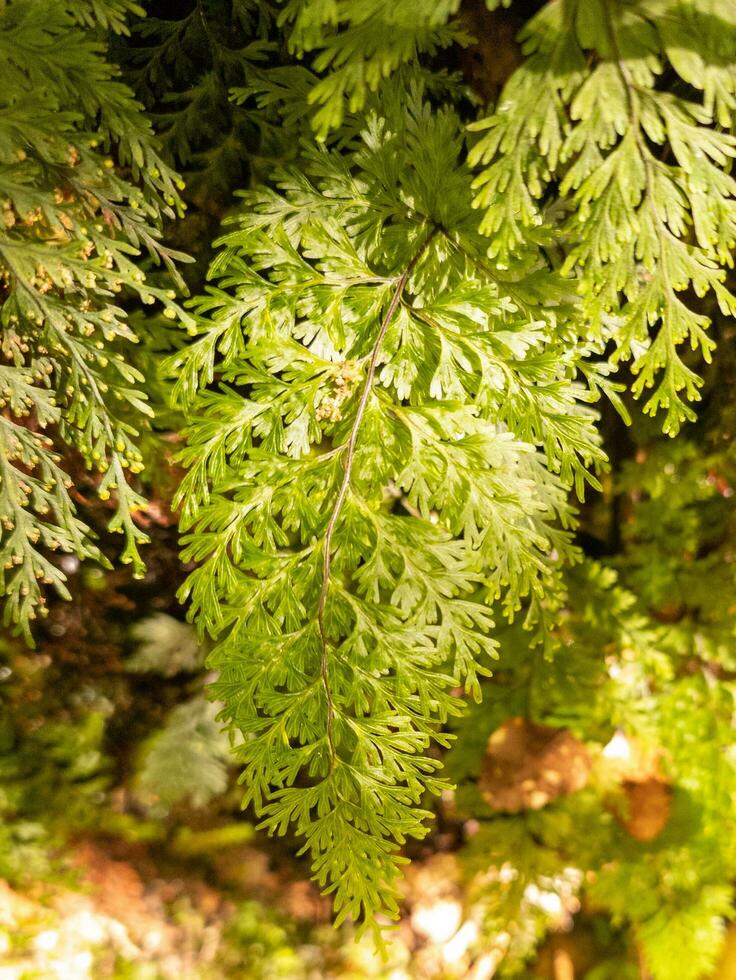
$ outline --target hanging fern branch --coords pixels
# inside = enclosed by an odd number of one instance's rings
[[[0,595],[5,596],[5,618],[30,636],[30,622],[44,609],[46,584],[67,596],[63,573],[47,554],[50,549],[101,559],[90,528],[77,514],[70,492],[73,481],[64,470],[63,455],[70,446],[81,453],[102,499],[116,500],[109,528],[125,536],[122,560],[142,575],[139,545],[147,539],[132,518],[145,501],[126,476],[144,468],[137,435],[151,413],[142,386],[145,377],[126,358],[126,347],[138,341],[117,298],[128,293],[149,304],[159,300],[169,318],[190,318],[175,301],[176,293],[148,282],[136,262],[142,251],[175,274],[174,262],[186,258],[161,244],[161,220],[179,207],[177,177],[160,159],[151,129],[92,33],[77,22],[123,30],[123,13],[137,8],[126,1],[77,5],[58,0],[42,5],[26,0],[11,0],[0,9],[0,51],[5,83],[0,100],[0,323],[3,329],[0,350],[0,441],[4,452],[0,480]],[[130,173],[127,179],[116,173],[116,161]]]
[[[219,640],[209,662],[220,674],[214,688],[230,724],[245,736],[238,749],[247,794],[270,832],[284,833],[291,823],[304,838],[317,881],[334,895],[336,914],[372,923],[378,911],[395,916],[401,843],[426,833],[421,798],[442,788],[437,759],[426,755],[431,741],[448,742],[439,726],[464,703],[453,691],[460,684],[475,697],[494,655],[492,602],[511,616],[524,606],[530,624],[556,603],[560,564],[575,557],[566,528],[573,519],[566,489],[603,461],[588,401],[595,396],[577,376],[588,347],[575,336],[563,283],[544,271],[503,283],[488,275],[471,205],[470,176],[459,161],[463,131],[452,111],[433,112],[420,95],[398,86],[382,91],[381,110],[371,109],[362,134],[345,152],[316,150],[303,171],[279,175],[277,188],[250,191],[209,273],[220,283],[198,302],[198,336],[172,362],[178,397],[192,418],[183,459],[190,469],[181,486],[186,559],[199,562],[183,589],[198,622]]]
[[[564,270],[577,273],[586,311],[601,333],[612,335],[620,359],[633,358],[635,396],[654,389],[644,408],[649,414],[665,409],[664,430],[674,436],[683,421],[695,418],[687,402],[697,400],[701,380],[683,360],[679,349],[686,342],[709,361],[714,344],[705,332],[709,321],[694,298],[712,291],[723,314],[736,313],[736,301],[724,284],[736,227],[736,183],[729,171],[736,152],[736,138],[717,127],[730,124],[736,81],[732,64],[721,57],[724,43],[736,44],[736,19],[731,5],[652,0],[634,5],[612,0],[551,0],[524,29],[522,37],[528,59],[507,84],[495,113],[473,127],[484,134],[470,153],[471,163],[482,167],[476,181],[476,205],[483,210],[483,230],[491,237],[489,252],[504,264],[541,234],[554,185],[569,216],[562,229],[570,246]],[[662,90],[658,82],[669,66],[693,89]]]
[[[324,77],[316,79],[309,94],[309,103],[317,107],[312,121],[319,138],[323,139],[342,124],[346,114],[362,110],[370,93],[375,92],[381,83],[402,66],[415,63],[421,55],[431,55],[455,43],[466,43],[469,37],[452,18],[460,6],[459,0],[441,0],[431,3],[418,3],[414,0],[373,0],[359,5],[326,3],[309,0],[287,0],[278,22],[287,30],[290,50],[299,57],[314,51],[313,70]]]

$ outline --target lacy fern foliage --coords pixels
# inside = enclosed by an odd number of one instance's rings
[[[334,894],[337,913],[371,921],[378,910],[395,916],[399,845],[426,832],[422,798],[443,788],[430,743],[447,741],[438,726],[463,707],[454,690],[460,685],[475,696],[495,654],[491,602],[512,616],[527,596],[529,621],[554,604],[560,562],[572,557],[567,490],[602,460],[581,362],[587,346],[575,336],[565,285],[552,274],[537,273],[504,282],[488,267],[473,208],[469,173],[462,163],[463,131],[452,110],[433,111],[420,94],[398,87],[385,91],[348,154],[316,149],[302,170],[279,175],[276,188],[248,192],[210,272],[215,284],[198,304],[198,336],[174,361],[178,396],[192,417],[183,459],[190,469],[181,486],[186,559],[198,562],[183,591],[196,618],[219,640],[209,662],[220,674],[214,688],[230,724],[245,736],[239,749],[247,795],[271,832],[283,833],[291,823],[304,838],[317,880]]]
[[[616,949],[595,975],[628,976],[633,946],[655,980],[670,980],[673,966],[694,980],[712,969],[736,874],[731,828],[736,785],[730,744],[733,718],[733,460],[732,255],[736,222],[736,0],[439,0],[188,0],[183,5],[127,0],[0,0],[0,585],[7,621],[29,634],[48,585],[67,595],[60,552],[103,560],[88,498],[107,500],[108,529],[125,535],[122,561],[142,575],[140,547],[158,508],[140,515],[158,430],[181,450],[178,495],[187,579],[179,594],[207,642],[163,613],[167,599],[129,635],[141,643],[129,669],[201,673],[146,746],[138,788],[165,811],[183,796],[202,805],[227,787],[229,745],[241,765],[245,799],[269,834],[296,835],[320,886],[333,897],[337,917],[377,928],[398,913],[404,844],[427,835],[436,800],[454,778],[458,858],[482,873],[468,893],[482,945],[488,934],[510,936],[504,970],[516,971],[554,920],[534,896],[591,897]],[[497,810],[482,784],[489,737],[512,720],[565,729],[591,761],[589,781],[518,814]],[[628,771],[655,783],[665,812],[653,837],[632,833],[625,773],[592,769],[621,741],[657,765]],[[180,256],[163,243],[164,229],[195,254],[211,256],[210,233],[241,186],[220,238],[198,297],[182,310],[172,289]],[[489,38],[470,38],[469,23],[507,36],[536,10],[483,92],[502,90],[497,104],[482,108],[467,84],[482,74]],[[633,398],[645,395],[645,413],[625,437],[612,409],[629,422]],[[473,844],[459,830],[481,816],[485,823]],[[694,422],[694,438],[664,441],[686,422]],[[621,472],[608,477],[602,433]],[[161,534],[174,518],[158,507]],[[198,687],[214,678],[210,704]]]
[[[287,28],[289,49],[300,57],[316,51],[312,61],[314,71],[324,76],[316,80],[309,94],[309,102],[317,106],[312,122],[321,139],[343,123],[346,111],[353,114],[365,106],[369,93],[375,92],[384,81],[402,66],[416,63],[420,55],[431,55],[455,43],[464,43],[469,37],[452,18],[459,8],[459,0],[441,0],[429,3],[412,0],[369,0],[365,3],[335,3],[330,0],[287,0],[280,14],[280,24]]]
[[[45,583],[66,596],[63,571],[49,557],[49,550],[101,558],[88,525],[79,516],[70,491],[73,483],[60,458],[66,447],[73,447],[99,476],[97,495],[117,500],[109,528],[125,535],[122,559],[142,571],[139,546],[146,538],[131,516],[144,500],[126,478],[143,467],[136,436],[149,415],[143,376],[126,358],[125,349],[137,340],[120,300],[127,291],[145,303],[162,302],[170,318],[188,318],[172,292],[147,281],[138,261],[142,252],[172,267],[178,256],[161,243],[160,219],[176,212],[178,197],[175,174],[160,159],[151,127],[110,63],[90,26],[124,29],[123,14],[136,5],[121,2],[85,4],[12,0],[0,9],[0,57],[3,67],[3,89],[0,101],[0,319],[2,330],[0,360],[0,591],[5,597],[5,618],[26,630],[44,600]],[[116,164],[126,167],[127,177],[119,175]]]
[[[736,235],[736,182],[730,172],[736,149],[736,138],[730,132],[736,92],[736,73],[730,53],[736,43],[736,7],[731,3],[648,0],[632,4],[615,0],[551,0],[521,33],[527,59],[507,83],[494,113],[472,127],[484,133],[470,153],[471,163],[482,167],[476,179],[476,204],[483,212],[482,230],[490,237],[489,253],[503,263],[541,234],[545,223],[567,242],[563,271],[577,275],[585,311],[594,325],[608,324],[621,359],[633,359],[635,396],[653,389],[644,407],[650,415],[664,409],[664,430],[674,435],[684,421],[696,418],[688,403],[697,400],[702,382],[679,351],[685,342],[709,362],[714,346],[706,332],[709,322],[699,298],[712,291],[724,316],[736,313],[736,301],[724,282]],[[675,71],[679,84],[664,86],[661,81],[667,71]]]

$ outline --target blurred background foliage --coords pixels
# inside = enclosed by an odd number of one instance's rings
[[[633,426],[626,428],[610,407],[601,422],[613,468],[580,514],[584,562],[569,571],[569,606],[548,645],[531,649],[521,626],[509,626],[501,638],[501,657],[482,703],[460,720],[446,762],[456,790],[443,796],[428,839],[411,846],[404,913],[382,961],[367,939],[355,945],[348,927],[332,930],[328,904],[311,885],[294,841],[265,839],[240,811],[236,772],[206,693],[205,654],[174,597],[182,578],[171,499],[178,481],[176,417],[167,407],[166,382],[152,377],[146,389],[157,408],[157,423],[141,437],[148,502],[135,519],[148,536],[145,577],[59,557],[72,600],[51,599],[33,651],[6,631],[0,645],[0,978],[116,978],[352,978],[488,980],[492,977],[613,980],[651,976],[676,980],[736,978],[736,940],[731,921],[735,867],[733,705],[736,672],[736,454],[736,339],[733,324],[712,308],[718,355],[707,370],[698,420],[672,441],[632,403]],[[280,71],[289,73],[290,92],[310,89],[310,72],[287,52],[268,4],[237,0],[149,1],[131,36],[115,35],[110,52],[161,134],[168,162],[185,175],[186,217],[167,226],[167,242],[198,260],[183,270],[192,291],[201,284],[212,240],[235,190],[294,152],[308,119],[275,98]],[[513,35],[539,4],[519,1],[510,11],[467,2],[460,13],[465,30],[503,39],[437,53],[437,68],[463,72],[460,81],[491,101],[520,59]],[[73,456],[67,462],[102,552],[115,559],[108,504],[85,494],[93,479]],[[142,343],[130,354],[134,364],[179,342],[160,314],[129,314]],[[264,81],[265,54],[279,68]]]

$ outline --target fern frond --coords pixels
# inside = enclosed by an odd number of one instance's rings
[[[356,113],[365,106],[369,93],[373,92],[401,66],[415,64],[421,55],[431,55],[455,43],[465,43],[468,39],[461,27],[450,19],[459,9],[459,0],[432,2],[412,0],[370,0],[364,4],[336,3],[332,0],[288,0],[279,18],[280,26],[288,28],[289,49],[299,57],[315,51],[311,66],[318,75],[324,74],[311,90],[309,100],[318,107],[313,117],[313,124],[319,138],[323,139],[342,124],[346,113]]]
[[[736,139],[719,127],[730,124],[736,80],[732,64],[724,61],[724,45],[736,42],[736,11],[731,3],[657,1],[632,5],[610,0],[552,0],[524,29],[523,40],[528,59],[504,88],[495,114],[473,126],[483,134],[470,153],[471,164],[482,167],[476,179],[476,206],[484,211],[482,228],[491,238],[490,253],[502,262],[523,248],[545,218],[553,184],[568,215],[562,230],[570,246],[563,271],[577,273],[587,314],[598,329],[607,324],[617,345],[617,359],[633,359],[636,397],[652,389],[644,407],[650,415],[664,409],[664,431],[672,435],[695,414],[688,403],[698,400],[702,382],[680,353],[686,344],[709,362],[714,344],[706,332],[709,320],[697,298],[712,292],[723,315],[734,315],[736,301],[724,282],[736,228],[736,183],[730,173]],[[658,82],[672,68],[692,89],[664,89]]]
[[[471,206],[470,175],[460,161],[463,128],[451,110],[433,111],[415,88],[408,100],[397,86],[369,112],[362,135],[347,152],[316,150],[301,173],[282,172],[275,188],[248,192],[210,272],[217,283],[198,303],[197,337],[171,361],[179,397],[193,418],[182,459],[190,469],[180,488],[186,559],[199,563],[182,590],[198,623],[219,639],[209,662],[220,674],[213,691],[224,704],[223,716],[245,736],[239,750],[247,796],[273,834],[294,825],[312,858],[315,878],[334,895],[336,912],[371,922],[378,911],[395,916],[400,844],[426,832],[421,800],[444,785],[428,752],[432,740],[447,741],[439,726],[463,706],[453,690],[460,684],[475,697],[495,655],[490,604],[498,598],[509,617],[524,604],[553,603],[560,563],[575,557],[567,528],[574,517],[566,493],[573,481],[582,486],[603,459],[579,363],[589,350],[575,335],[563,282],[540,272],[503,282],[489,270]],[[536,300],[541,278],[557,301],[543,305]]]

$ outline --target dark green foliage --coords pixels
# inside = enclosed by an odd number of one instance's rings
[[[188,190],[202,206],[211,209],[215,201],[227,204],[235,183],[247,177],[248,156],[255,150],[258,127],[249,113],[230,99],[231,88],[247,86],[251,71],[276,47],[268,38],[273,16],[267,5],[250,0],[206,0],[187,4],[175,19],[150,16],[136,24],[133,44],[127,48],[125,59],[128,78],[136,93],[153,111],[152,117],[169,156],[187,178]]]

